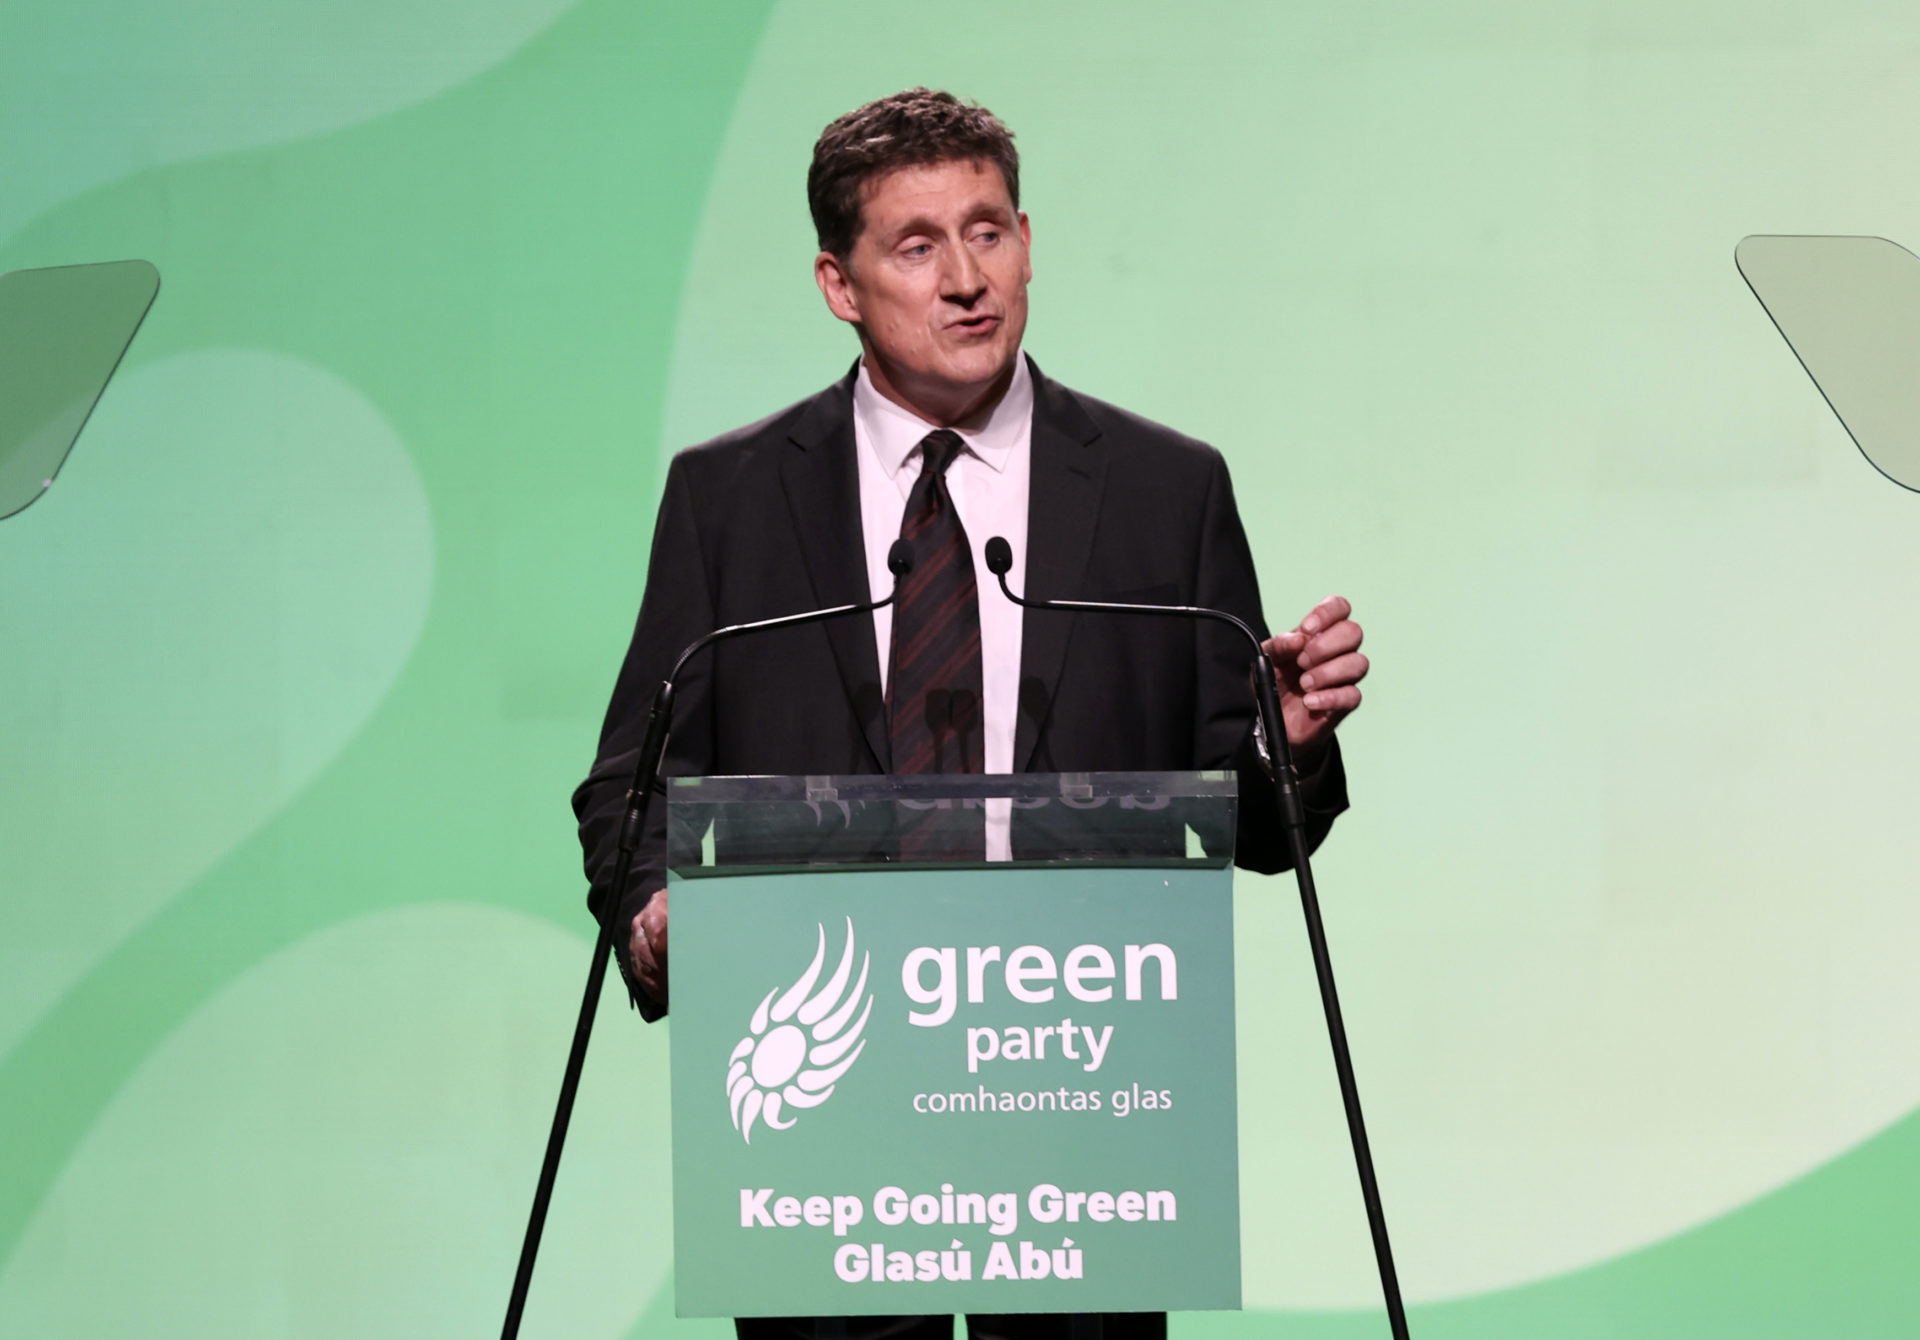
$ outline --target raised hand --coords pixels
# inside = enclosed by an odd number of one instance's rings
[[[1362,695],[1358,685],[1370,669],[1368,658],[1359,651],[1364,631],[1351,617],[1351,605],[1345,598],[1334,594],[1319,602],[1292,631],[1270,638],[1262,647],[1275,668],[1287,737],[1302,772],[1312,771],[1327,748],[1340,721],[1359,707]]]

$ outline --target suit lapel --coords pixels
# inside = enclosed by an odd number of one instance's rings
[[[1107,454],[1090,446],[1100,432],[1068,390],[1042,375],[1030,362],[1035,394],[1031,440],[1030,483],[1024,595],[1048,599],[1081,598],[1106,476]],[[1027,771],[1056,690],[1076,617],[1056,612],[1028,610],[1023,618],[1021,669],[1013,764],[1015,771]]]
[[[815,598],[821,606],[870,599],[865,555],[852,414],[852,376],[822,394],[790,430],[788,447],[781,461],[782,482]],[[872,617],[845,616],[823,624],[851,705],[880,772],[890,770],[890,757]]]

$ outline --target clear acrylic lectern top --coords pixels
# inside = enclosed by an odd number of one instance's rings
[[[1223,867],[1232,861],[1238,781],[1231,771],[1115,773],[717,777],[671,779],[668,789],[668,867],[680,878],[742,874],[800,867],[853,869],[1056,864],[1085,864]]]

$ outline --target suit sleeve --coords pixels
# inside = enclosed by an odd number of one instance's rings
[[[1194,734],[1197,767],[1235,769],[1240,779],[1235,864],[1262,873],[1274,873],[1292,866],[1276,789],[1262,766],[1255,730],[1248,652],[1244,639],[1230,629],[1209,624],[1198,630]],[[1229,611],[1248,623],[1263,639],[1269,634],[1262,615],[1256,572],[1224,460],[1216,455],[1202,514],[1195,587],[1197,604]],[[1299,778],[1307,815],[1308,850],[1316,850],[1347,803],[1344,772],[1336,739],[1315,773]]]
[[[598,921],[618,894],[619,836],[653,698],[684,648],[716,626],[712,595],[686,458],[676,457],[669,470],[655,527],[643,598],[634,633],[607,710],[594,765],[572,796],[589,887],[588,906]],[[632,919],[666,883],[666,798],[657,792],[649,805],[646,825],[627,892],[614,913],[615,951],[632,1003],[649,1022],[667,1011],[640,988],[628,950]],[[675,710],[661,776],[696,776],[712,772],[711,655],[700,655],[690,663],[677,685]]]

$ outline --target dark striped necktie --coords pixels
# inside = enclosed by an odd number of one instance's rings
[[[965,446],[957,433],[942,428],[927,435],[920,444],[923,466],[906,505],[900,536],[912,543],[916,566],[901,586],[894,608],[888,696],[890,746],[894,773],[982,773],[984,750],[981,703],[983,678],[978,597],[971,548],[948,489],[946,472]]]

